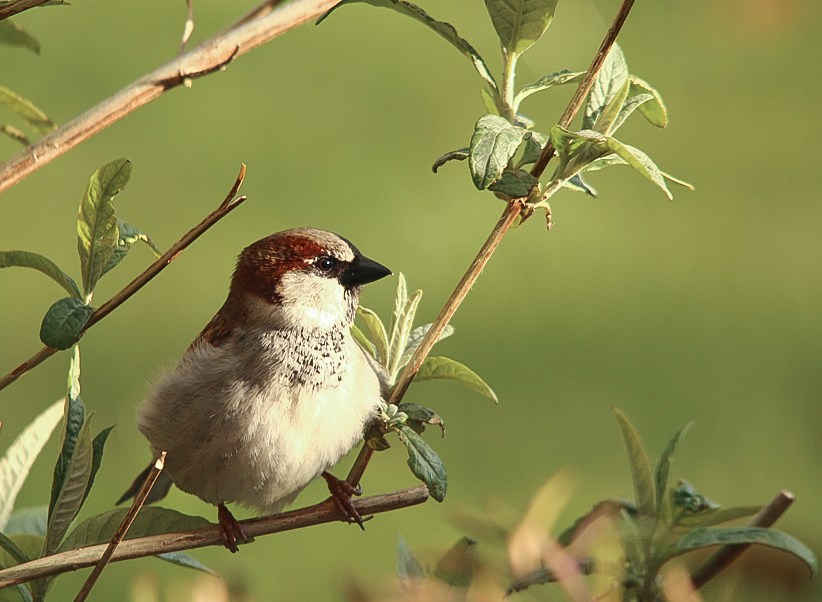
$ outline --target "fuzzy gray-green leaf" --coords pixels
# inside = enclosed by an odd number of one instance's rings
[[[37,270],[50,277],[67,291],[71,296],[79,298],[81,297],[80,291],[73,279],[64,272],[52,261],[42,255],[31,252],[19,250],[11,250],[13,251],[0,252],[0,268],[11,267],[27,267]]]
[[[12,23],[11,19],[6,19],[0,22],[0,43],[8,45],[17,46],[29,49],[39,55],[41,48],[37,39]]]
[[[408,465],[415,476],[428,486],[430,496],[439,502],[444,500],[447,490],[447,474],[440,458],[416,432],[407,425],[399,425],[397,431],[401,442],[406,446],[408,453]]]
[[[425,571],[419,561],[407,545],[403,537],[398,534],[398,553],[397,576],[401,584],[407,586],[412,585],[413,580],[417,580],[425,578]]]
[[[587,100],[581,129],[592,129],[604,109],[623,86],[629,77],[628,67],[621,49],[616,43],[610,51],[595,79]]]
[[[432,325],[427,323],[426,325],[415,328],[410,333],[404,350],[398,364],[397,369],[400,370],[409,362]],[[448,323],[442,330],[438,336],[434,344],[452,335],[454,331],[453,327]]]
[[[124,220],[117,218],[118,234],[118,242],[109,260],[104,267],[100,276],[101,277],[120,263],[128,253],[132,245],[139,241],[143,242],[150,247],[156,258],[158,258],[162,255],[162,251],[156,246],[150,237]]]
[[[85,297],[90,296],[116,248],[119,240],[119,230],[114,211],[113,198],[128,184],[133,166],[128,160],[122,158],[111,162],[100,168],[91,176],[80,205],[77,224],[78,244]]]
[[[581,177],[579,173],[566,180],[563,184],[563,187],[577,192],[581,192],[587,194],[593,198],[597,198],[597,191]]]
[[[455,360],[445,357],[433,357],[429,356],[423,362],[414,380],[418,382],[429,380],[447,380],[461,384],[498,402],[496,394],[480,377],[466,366]]]
[[[518,55],[525,51],[539,39],[547,29],[550,24],[554,14],[558,0],[486,0],[486,5],[494,27],[503,46],[507,51],[508,55]]]
[[[527,197],[533,188],[539,185],[539,180],[526,171],[521,169],[515,170],[505,169],[502,173],[501,177],[491,184],[487,189],[491,191],[501,193],[510,199],[515,198]]]
[[[388,343],[385,327],[377,314],[371,310],[360,306],[357,310],[357,314],[360,316],[364,323],[378,354],[378,359],[384,367],[387,365]]]
[[[477,540],[469,537],[462,537],[442,556],[435,567],[434,576],[445,583],[453,587],[467,588],[471,585],[476,561],[476,548]]]
[[[608,135],[611,135],[618,130],[621,126],[634,111],[641,108],[643,104],[653,100],[653,96],[649,94],[638,94],[638,95],[628,98],[623,104],[617,117],[609,127],[607,131]]]
[[[404,304],[393,320],[390,343],[388,354],[389,362],[387,368],[388,375],[391,383],[393,383],[399,370],[399,364],[410,335],[413,326],[413,322],[422,293],[422,290],[416,290],[407,298]]]
[[[659,459],[654,472],[655,476],[656,496],[656,505],[661,519],[664,524],[669,524],[671,519],[672,514],[668,484],[671,461],[674,454],[679,443],[691,427],[693,422],[687,424],[676,433],[669,442]]]
[[[350,327],[350,331],[352,336],[369,355],[373,358],[378,361],[376,350],[374,346],[357,326],[352,324]]]
[[[478,73],[489,85],[496,95],[498,89],[497,85],[486,64],[480,55],[466,40],[459,36],[455,28],[449,23],[436,20],[419,7],[404,0],[343,0],[321,16],[316,22],[317,26],[333,11],[343,5],[358,2],[363,2],[379,7],[389,8],[418,21],[434,31],[450,43],[471,61]]]
[[[60,399],[33,420],[11,444],[0,459],[0,531],[5,531],[18,494],[35,460],[63,415],[64,400]]]
[[[653,99],[651,102],[643,103],[639,108],[640,113],[653,125],[663,128],[667,126],[668,122],[668,113],[667,108],[659,92],[643,80],[635,76],[630,75],[631,87],[631,94],[640,94],[647,93],[652,95]]]
[[[176,551],[156,555],[157,558],[185,568],[189,568],[207,573],[215,576],[219,576],[219,574],[191,556],[181,551]]]
[[[8,522],[3,531],[8,534],[29,534],[44,537],[47,529],[48,515],[48,506],[34,506],[20,509],[15,511],[9,518]]]
[[[532,94],[559,85],[570,83],[578,83],[584,78],[585,72],[572,72],[567,70],[564,70],[541,77],[537,82],[524,86],[515,97],[513,105],[515,112],[523,100]]]
[[[49,119],[46,114],[31,102],[6,87],[0,86],[0,105],[10,110],[26,121],[37,133],[44,135],[54,130],[57,126],[54,122]]]
[[[637,509],[641,517],[651,517],[655,516],[655,489],[649,459],[638,433],[628,419],[626,415],[617,408],[613,408],[621,429],[628,454],[630,467],[635,489]]]
[[[86,419],[86,408],[80,396],[79,376],[80,372],[80,359],[79,348],[74,348],[72,355],[69,371],[68,384],[68,393],[64,401],[63,422],[60,443],[61,450],[54,468],[52,487],[48,515],[49,522],[60,492],[63,488],[79,436]]]
[[[42,322],[40,332],[40,340],[46,345],[61,350],[67,349],[74,345],[79,339],[87,322],[94,312],[93,308],[85,304],[79,299],[75,297],[66,297],[54,303],[47,312]]]
[[[432,166],[432,170],[435,174],[440,167],[449,161],[453,160],[457,160],[461,161],[467,159],[469,155],[469,148],[465,147],[445,154],[438,158]]]
[[[648,179],[659,187],[665,193],[669,200],[673,199],[672,194],[668,188],[663,174],[652,160],[642,151],[634,147],[624,144],[613,138],[609,138],[603,143],[602,147],[614,152]]]
[[[526,132],[523,128],[511,125],[508,121],[501,117],[489,114],[482,117],[477,121],[470,145],[469,166],[475,186],[480,190],[484,190],[501,177],[510,160],[516,152]]]
[[[797,539],[783,532],[773,529],[753,527],[730,527],[724,528],[713,527],[696,529],[664,549],[660,553],[660,563],[666,562],[672,558],[690,551],[706,547],[718,545],[760,544],[791,553],[804,562],[808,566],[812,578],[818,571],[818,561],[815,555],[810,549]]]
[[[630,83],[626,78],[620,89],[611,97],[609,101],[601,110],[595,123],[591,129],[606,135],[609,135],[613,130],[612,126],[619,116],[622,110],[630,88]]]

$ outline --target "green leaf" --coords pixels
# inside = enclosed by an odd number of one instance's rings
[[[398,534],[398,556],[397,575],[400,582],[404,585],[409,585],[412,580],[420,580],[425,578],[425,572],[419,560],[415,557],[402,536]]]
[[[520,168],[525,165],[535,163],[540,155],[548,139],[541,133],[533,131],[529,131],[524,136],[523,153],[515,168]]]
[[[477,540],[469,537],[462,537],[438,560],[434,573],[435,577],[453,587],[468,588],[471,584],[476,562],[476,548]]]
[[[26,121],[38,134],[44,135],[58,127],[44,113],[31,102],[7,88],[0,86],[0,105],[10,110]]]
[[[186,515],[169,509],[153,506],[145,506],[139,512],[126,535],[128,539],[201,528],[212,524],[203,517]],[[59,547],[58,552],[109,542],[127,514],[128,508],[118,508],[87,519],[79,524],[69,535]]]
[[[389,339],[393,338],[397,323],[408,299],[406,279],[401,271],[398,275],[397,286],[393,303],[389,334]]]
[[[85,297],[90,296],[117,246],[119,238],[118,224],[114,212],[113,198],[125,187],[131,177],[132,165],[128,160],[121,158],[107,164],[96,171],[91,177],[80,205],[77,226],[78,242]]]
[[[0,125],[0,132],[6,135],[13,140],[17,141],[26,147],[30,145],[31,141],[23,131],[9,124]]]
[[[665,182],[665,177],[653,161],[642,151],[634,147],[624,144],[613,138],[607,138],[601,146],[615,153],[623,159],[630,165],[665,192],[666,196],[672,201],[673,197]]]
[[[101,273],[100,278],[122,261],[125,257],[133,244],[139,241],[145,242],[152,250],[156,258],[162,257],[162,252],[147,235],[123,220],[117,217],[118,233],[118,242],[109,260],[104,267]]]
[[[486,6],[497,34],[508,55],[518,55],[525,51],[541,37],[551,23],[558,0],[486,0]]]
[[[50,277],[67,291],[73,297],[80,298],[81,296],[79,289],[73,279],[64,272],[53,262],[47,258],[41,255],[36,253],[18,250],[12,250],[13,251],[0,252],[0,268],[13,267],[27,267],[37,270]]]
[[[480,89],[480,96],[487,113],[492,114],[499,115],[499,110],[496,104],[494,96],[484,87]],[[465,149],[466,151],[469,149]]]
[[[0,43],[14,46],[18,46],[26,48],[40,55],[41,48],[38,40],[11,22],[11,18],[0,22]]]
[[[5,528],[4,532],[8,534],[28,534],[37,535],[43,537],[46,533],[48,517],[48,507],[44,505],[24,508],[16,511],[11,515]]]
[[[593,125],[597,122],[603,110],[620,90],[628,79],[629,74],[627,65],[623,53],[616,43],[609,53],[595,79],[588,97],[582,123],[582,129],[593,129]]]
[[[4,550],[14,561],[17,564],[22,564],[32,559],[24,553],[17,545],[14,541],[4,534],[0,532],[0,549]]]
[[[65,350],[73,346],[80,338],[86,324],[94,312],[93,308],[83,303],[83,301],[75,297],[66,297],[54,303],[47,312],[42,322],[40,332],[40,340],[46,345],[61,350]]]
[[[31,467],[59,421],[63,414],[64,399],[56,402],[34,419],[22,432],[7,449],[0,461],[0,531],[6,531],[16,498],[29,473]]]
[[[352,336],[371,357],[378,361],[377,352],[373,345],[359,328],[352,324],[350,327],[350,331]]]
[[[672,457],[679,443],[694,423],[690,422],[680,429],[672,438],[661,455],[657,463],[655,470],[656,502],[656,507],[664,524],[670,524],[672,511],[670,503],[670,498],[668,486],[670,467]]]
[[[707,497],[696,492],[692,485],[683,479],[680,479],[677,483],[677,487],[671,490],[669,495],[672,505],[675,510],[684,510],[685,512],[693,514],[700,513],[706,510],[716,510],[720,508],[720,505],[707,498]]]
[[[453,160],[457,160],[461,161],[467,159],[469,156],[469,149],[465,147],[445,154],[438,158],[432,166],[432,170],[435,174],[440,167],[449,161]]]
[[[601,110],[595,123],[591,129],[604,134],[609,135],[613,130],[612,126],[621,112],[629,91],[630,83],[626,78],[623,85],[617,92]]]
[[[201,571],[215,576],[219,576],[219,574],[191,556],[181,551],[176,551],[156,555],[156,558],[158,558],[176,565],[183,567]]]
[[[563,187],[567,188],[574,191],[584,193],[594,198],[598,197],[595,189],[583,179],[580,174],[576,174],[567,180],[563,182]]]
[[[408,342],[412,328],[415,314],[422,294],[422,290],[417,290],[410,295],[392,321],[390,345],[388,352],[388,356],[389,360],[387,370],[389,377],[389,382],[394,383],[399,369],[399,363]]]
[[[491,191],[500,193],[505,195],[509,198],[516,198],[527,197],[532,189],[539,185],[539,180],[524,170],[513,170],[505,169],[500,178],[491,184],[488,188]]]
[[[360,306],[357,310],[357,314],[361,317],[366,327],[377,352],[379,361],[385,366],[387,362],[388,348],[387,337],[384,325],[378,315],[371,310]]]
[[[621,512],[625,512],[629,514],[635,513],[636,508],[633,502],[626,500],[607,499],[595,504],[590,511],[576,519],[571,526],[567,528],[558,536],[557,541],[561,546],[565,547],[569,546],[574,539],[581,526],[589,525],[600,516],[607,516],[617,515]]]
[[[638,434],[625,415],[617,408],[613,408],[621,429],[629,459],[636,497],[637,507],[640,516],[651,517],[655,515],[655,493],[650,464],[647,454]]]
[[[43,550],[43,556],[51,554],[57,549],[71,524],[82,506],[88,486],[93,464],[93,449],[90,432],[92,413],[87,418],[78,436],[68,468],[56,501],[49,516],[49,522]]]
[[[520,103],[526,98],[532,94],[559,85],[570,83],[579,83],[584,77],[586,72],[571,72],[567,70],[563,70],[542,77],[537,82],[524,86],[514,98],[513,107],[515,111],[518,110]]]
[[[469,166],[475,186],[480,190],[484,190],[500,177],[522,141],[527,130],[512,125],[504,118],[494,115],[485,115],[477,121],[470,145]]]
[[[760,544],[785,551],[795,555],[807,565],[813,578],[818,570],[818,562],[816,556],[810,549],[797,539],[783,532],[773,529],[753,527],[712,527],[697,529],[689,533],[660,552],[660,563],[666,562],[672,558],[693,550],[716,545]]]
[[[93,455],[92,468],[89,478],[87,488],[81,504],[84,502],[90,491],[102,461],[105,443],[114,425],[113,425],[104,429],[96,436],[92,442]]]
[[[440,426],[442,436],[446,435],[443,420],[431,409],[409,402],[399,403],[398,410],[406,415],[406,423],[419,434],[423,432],[425,424],[432,425]],[[417,423],[418,428],[412,423]]]
[[[647,93],[653,97],[653,101],[648,103],[643,103],[639,108],[640,113],[652,124],[658,127],[666,127],[668,123],[668,112],[660,93],[643,80],[635,76],[630,75],[631,87],[631,95]]]
[[[684,513],[676,519],[675,527],[689,530],[698,527],[708,527],[730,521],[748,517],[756,514],[761,510],[762,506],[742,506],[738,507],[722,508],[711,507],[705,508],[695,513]]]
[[[608,151],[604,149],[600,149],[595,152],[591,151],[606,141],[606,137],[599,133],[592,130],[585,130],[577,132],[571,132],[555,124],[550,131],[550,137],[552,144],[557,152],[560,162],[559,173],[568,178],[583,170],[586,166]],[[574,161],[574,168],[570,170],[565,168]]]
[[[461,363],[446,357],[433,357],[429,356],[423,362],[414,380],[418,382],[429,380],[447,380],[461,384],[498,402],[496,394],[479,376]]]
[[[401,441],[406,447],[408,451],[408,464],[413,474],[420,480],[428,486],[430,496],[440,503],[444,500],[447,490],[447,474],[440,458],[416,432],[407,425],[401,425],[396,428]]]
[[[404,0],[343,0],[320,17],[315,24],[319,25],[333,11],[341,6],[359,1],[378,7],[389,8],[418,21],[434,31],[450,43],[471,61],[478,73],[490,86],[496,95],[498,88],[495,81],[483,59],[477,52],[466,40],[459,36],[456,30],[451,24],[435,20],[418,6]]]
[[[409,336],[404,350],[398,364],[398,370],[401,369],[408,363],[432,325],[431,323],[418,327],[412,330]],[[434,344],[452,335],[454,331],[453,327],[448,323],[442,330],[438,336]]]
[[[653,100],[653,96],[649,94],[640,94],[629,98],[624,102],[617,117],[608,129],[608,134],[610,135],[617,131],[632,113],[639,108],[645,103]]]

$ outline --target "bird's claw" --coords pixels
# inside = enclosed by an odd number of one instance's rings
[[[238,551],[237,541],[241,539],[244,543],[248,543],[248,539],[240,522],[236,520],[227,507],[223,504],[218,504],[218,521],[224,545],[230,552],[235,553]]]
[[[346,481],[338,478],[326,471],[324,471],[321,476],[326,480],[331,498],[346,522],[358,524],[363,531],[364,529],[363,523],[373,517],[363,518],[359,513],[353,503],[352,496],[359,496],[363,493],[361,485],[355,487]]]

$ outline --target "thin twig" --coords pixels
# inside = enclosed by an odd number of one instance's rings
[[[514,199],[509,201],[503,213],[488,238],[441,311],[400,376],[390,398],[389,403],[398,404],[406,392],[411,382],[442,331],[471,288],[494,251],[517,217],[524,212],[524,199]],[[624,0],[595,57],[582,83],[563,114],[560,123],[569,124],[580,107],[617,36],[635,0]],[[364,444],[346,480],[353,485],[358,484],[374,451]],[[538,169],[536,164],[531,173],[537,178],[541,175],[554,152],[549,142],[541,154],[537,163],[542,162],[542,167]],[[548,223],[550,228],[550,213]]]
[[[724,545],[715,552],[699,567],[691,573],[691,579],[695,587],[699,589],[728,566],[752,544],[738,544],[736,545]],[[790,506],[794,500],[794,495],[790,492],[782,490],[773,499],[756,514],[746,526],[766,528],[771,527],[776,521]]]
[[[121,523],[94,569],[75,598],[74,602],[84,602],[105,567],[110,561],[115,551],[124,538],[158,478],[164,467],[166,455],[166,451],[163,451],[150,472],[137,495],[133,504]]]
[[[50,0],[15,0],[1,6],[0,7],[0,21],[1,21],[26,10],[40,6],[49,1]]]
[[[184,250],[195,240],[218,221],[246,200],[245,196],[233,199],[237,192],[245,176],[246,167],[244,163],[237,178],[228,195],[218,208],[204,219],[177,242],[161,257],[152,264],[141,274],[114,296],[94,311],[81,332],[80,337],[92,326],[101,320],[118,307],[139,290],[166,267]],[[7,375],[0,379],[0,391],[57,352],[56,348],[46,346]]]
[[[136,109],[159,97],[169,89],[182,84],[194,77],[206,75],[223,67],[231,60],[326,12],[340,0],[295,0],[261,17],[254,19],[211,38],[185,54],[173,60],[126,87],[9,159],[0,166],[0,193],[6,190],[65,152],[129,114]]]
[[[185,52],[187,43],[194,29],[193,10],[192,0],[186,0],[187,8],[187,19],[184,26],[184,30],[180,48],[179,55],[183,55]]]
[[[112,562],[215,545],[224,546],[220,529],[217,524],[193,530],[126,540],[117,549],[111,558]],[[107,543],[81,548],[42,558],[23,564],[0,570],[0,588],[6,587],[95,565],[104,553]],[[250,537],[254,537],[326,523],[340,521],[339,510],[330,498],[323,502],[312,506],[268,517],[240,521],[246,534]],[[399,509],[423,503],[429,498],[427,487],[421,485],[413,488],[355,500],[354,504],[361,515],[370,515]]]
[[[607,56],[613,46],[628,15],[635,0],[624,0],[586,74],[557,124],[564,128],[568,128],[579,110]],[[549,141],[532,168],[530,174],[536,178],[540,178],[555,152],[553,145]]]

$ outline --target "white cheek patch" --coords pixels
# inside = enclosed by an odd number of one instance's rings
[[[300,271],[292,271],[283,275],[277,291],[282,300],[282,308],[287,321],[293,325],[308,328],[320,328],[327,329],[344,323],[347,319],[348,309],[344,294],[345,290],[336,279],[321,277],[313,274]]]

